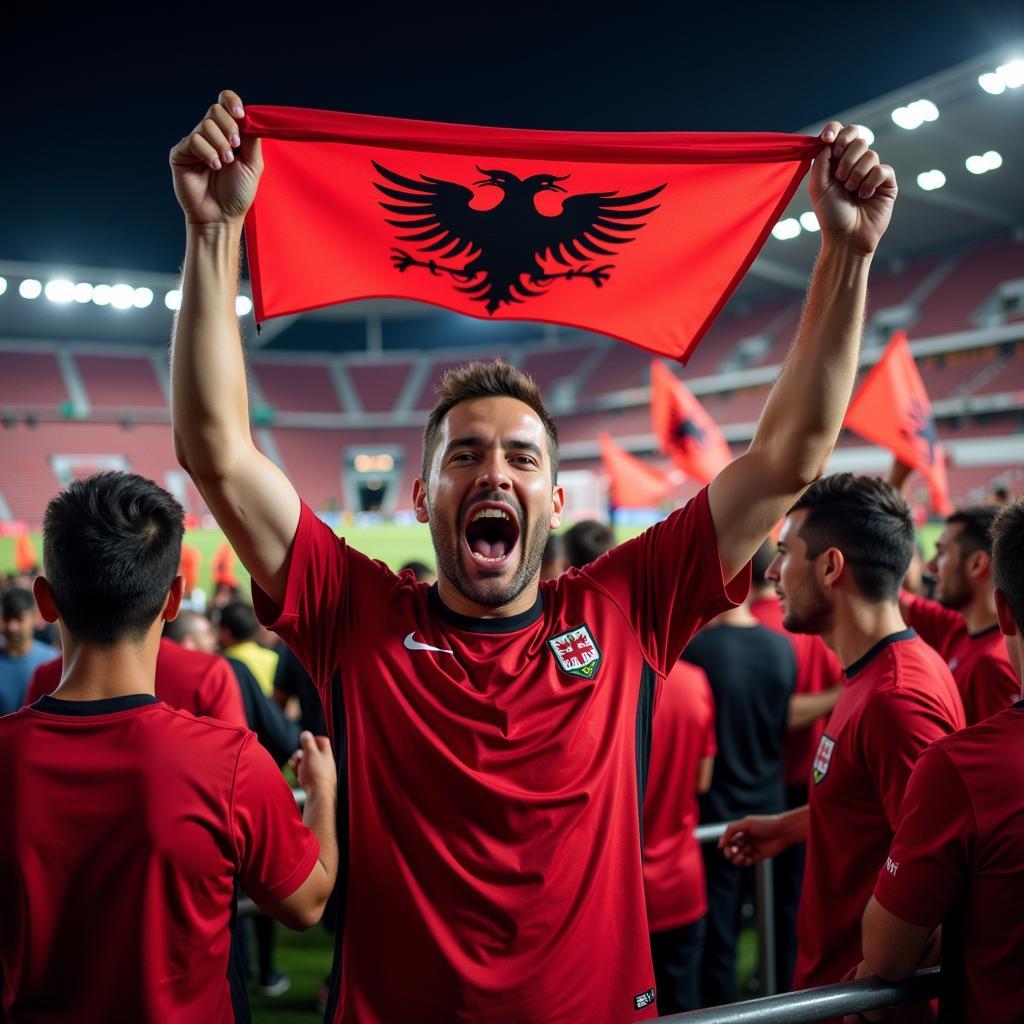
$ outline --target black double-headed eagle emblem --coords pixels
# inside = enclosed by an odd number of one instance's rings
[[[922,453],[926,453],[928,465],[934,465],[936,457],[935,449],[938,442],[938,435],[934,420],[922,402],[918,398],[913,398],[910,403],[908,411],[909,425],[899,428],[905,438],[915,444]]]
[[[391,250],[391,262],[399,272],[421,267],[436,275],[449,275],[457,290],[482,303],[491,315],[503,304],[519,303],[545,293],[547,286],[559,279],[585,278],[601,288],[614,268],[613,262],[596,265],[598,257],[617,257],[616,247],[631,241],[645,225],[642,219],[657,210],[659,205],[645,205],[665,188],[664,184],[639,193],[623,196],[614,191],[567,195],[557,216],[542,215],[535,203],[536,196],[543,191],[568,192],[557,183],[570,177],[538,172],[524,179],[504,170],[476,168],[485,177],[473,183],[477,187],[496,187],[504,193],[502,199],[491,209],[478,210],[469,205],[475,194],[468,186],[421,174],[418,181],[373,163],[384,182],[374,182],[376,189],[386,197],[379,204],[392,215],[385,221],[401,231],[396,240],[414,244],[422,259],[397,246]],[[544,269],[546,259],[566,269]]]

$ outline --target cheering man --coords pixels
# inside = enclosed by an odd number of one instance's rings
[[[340,956],[336,960],[327,1018],[336,1021],[632,1021],[655,1016],[655,994],[645,915],[639,828],[653,686],[673,667],[694,630],[747,593],[746,563],[778,519],[822,470],[837,436],[855,377],[868,269],[896,198],[895,177],[849,126],[827,124],[809,182],[824,244],[793,352],[766,405],[750,448],[681,511],[585,568],[539,584],[545,540],[562,515],[557,433],[531,381],[501,362],[471,365],[447,376],[426,425],[422,468],[412,494],[417,517],[430,527],[439,574],[431,588],[360,555],[315,518],[281,471],[255,448],[250,434],[243,354],[234,309],[243,218],[254,198],[262,168],[260,141],[245,135],[244,107],[238,94],[226,91],[169,155],[175,188],[187,222],[186,257],[171,360],[175,449],[253,578],[256,610],[300,656],[320,689],[336,749],[346,751],[350,833]]]

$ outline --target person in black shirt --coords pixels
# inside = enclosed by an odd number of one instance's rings
[[[782,742],[787,726],[788,705],[795,685],[796,662],[788,639],[761,626],[746,603],[721,615],[690,642],[682,657],[706,671],[716,705],[717,755],[710,789],[700,800],[701,823],[729,821],[750,813],[775,813],[784,809],[784,791],[781,767]],[[736,952],[742,898],[751,872],[732,865],[712,846],[704,849],[708,899],[707,928],[701,976],[702,1001],[705,1006],[737,1001]]]

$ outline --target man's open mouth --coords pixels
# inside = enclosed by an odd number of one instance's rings
[[[465,541],[468,552],[476,564],[499,570],[507,565],[518,544],[520,531],[517,514],[511,507],[498,503],[488,502],[474,505],[469,511],[464,532]]]

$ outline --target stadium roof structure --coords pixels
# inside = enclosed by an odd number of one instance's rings
[[[996,236],[1024,237],[1024,190],[1021,186],[1024,151],[1024,40],[1020,40],[848,110],[831,113],[802,131],[814,135],[829,117],[867,127],[882,158],[896,168],[902,196],[879,258],[896,268],[927,255],[941,255]],[[177,285],[176,275],[100,267],[48,265],[0,260],[0,337],[7,341],[35,340],[164,345],[168,338]],[[280,351],[387,351],[501,344],[557,338],[558,329],[530,323],[480,321],[407,301],[385,300],[354,302],[266,323],[256,334],[246,285],[238,307],[249,347]],[[801,188],[723,314],[742,312],[771,299],[803,292],[818,247],[817,230],[805,189]]]

